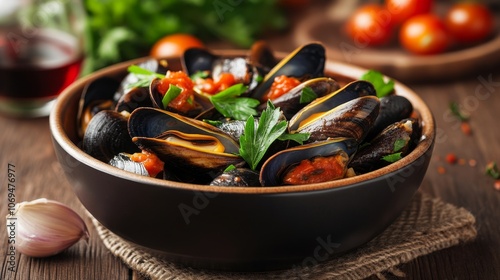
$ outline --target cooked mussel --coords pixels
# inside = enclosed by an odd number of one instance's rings
[[[90,120],[100,111],[113,109],[115,105],[113,101],[113,96],[119,86],[119,82],[112,78],[104,77],[102,78],[96,79],[86,84],[82,92],[82,96],[80,98],[77,116],[77,121],[79,125],[79,136],[82,138]]]
[[[248,87],[248,90],[253,90],[258,85],[261,75],[263,75],[256,66],[252,65],[246,57],[226,57],[213,54],[206,49],[196,48],[191,48],[186,50],[183,56],[182,61],[183,68],[189,76],[191,76],[199,72],[203,72],[208,73],[209,77],[217,81],[222,73],[231,73],[235,79],[236,83],[242,83]]]
[[[115,111],[120,112],[126,111],[130,113],[137,108],[142,107],[152,107],[153,103],[150,96],[149,88],[145,87],[136,87],[131,89],[127,92],[123,94],[117,102],[115,109]]]
[[[364,173],[383,167],[405,156],[416,146],[420,136],[420,127],[417,119],[409,118],[390,125],[380,133],[371,141],[363,145],[356,154],[350,164],[357,174]]]
[[[375,96],[363,96],[339,105],[328,111],[316,113],[299,123],[296,130],[290,132],[306,133],[310,133],[309,142],[320,141],[330,138],[342,137],[353,138],[361,143],[369,131],[378,113],[379,107],[379,99]]]
[[[342,104],[362,96],[376,96],[376,91],[372,84],[366,81],[358,80],[350,83],[341,88],[315,100],[303,108],[292,117],[289,122],[289,127],[291,131],[297,130],[301,123],[312,116],[322,112],[326,112]]]
[[[219,172],[231,164],[237,166],[242,164],[243,160],[238,156],[239,146],[237,142],[230,136],[215,127],[204,122],[189,118],[170,112],[157,109],[147,108],[138,108],[131,115],[128,124],[128,128],[133,141],[142,149],[156,154],[160,159],[164,161],[166,166],[191,170],[193,172]]]
[[[366,138],[367,141],[369,141],[383,130],[389,125],[404,119],[410,117],[413,111],[413,107],[410,101],[403,96],[397,95],[391,95],[380,98],[380,111],[377,118],[374,123],[372,128]]]
[[[259,173],[247,168],[236,168],[229,171],[225,171],[213,179],[210,185],[215,186],[234,186],[241,187],[256,186],[260,186]]]
[[[318,43],[310,43],[312,44],[307,44],[296,49],[283,59],[267,73],[262,82],[254,90],[251,95],[254,98],[262,100],[273,83],[275,78],[282,75],[290,77],[294,77],[302,81],[313,78],[324,76],[324,66],[326,58],[324,47]]]
[[[347,170],[348,163],[356,151],[358,146],[356,139],[348,138],[332,138],[323,141],[306,144],[286,149],[271,156],[263,165],[260,172],[260,181],[263,186],[276,186],[286,184],[303,184],[328,181],[343,178]],[[295,169],[299,165],[301,170]],[[300,165],[308,165],[305,167]]]
[[[247,59],[250,64],[258,68],[260,73],[268,73],[279,61],[274,55],[269,45],[264,41],[256,41],[252,46],[248,55]]]
[[[82,149],[88,154],[95,158],[107,163],[116,155],[122,152],[130,153],[139,152],[139,148],[133,143],[127,129],[127,117],[117,112],[109,110],[104,110],[96,114],[90,121],[84,135],[82,143]]]
[[[305,100],[304,95],[308,94],[312,94],[314,96],[311,98],[319,98],[336,91],[340,88],[339,84],[335,80],[331,78],[325,77],[320,77],[305,81],[288,92],[277,98],[272,101],[275,107],[280,107],[283,112],[285,116],[288,120],[292,118],[300,109],[307,105],[311,101]]]

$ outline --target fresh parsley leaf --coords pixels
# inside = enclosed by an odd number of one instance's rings
[[[500,179],[500,170],[499,170],[497,165],[496,162],[489,162],[486,167],[486,169],[485,173],[495,179]]]
[[[397,152],[404,148],[406,144],[406,141],[403,139],[397,139],[394,144],[394,151]]]
[[[213,120],[207,119],[203,119],[204,122],[216,127],[220,126],[220,124],[221,126],[223,122],[219,120]]]
[[[170,84],[169,88],[165,94],[162,99],[162,103],[165,110],[166,109],[169,103],[174,99],[182,92],[182,88],[176,86],[172,84]]]
[[[379,72],[374,70],[370,70],[363,75],[362,75],[361,79],[372,83],[375,88],[377,96],[378,97],[380,98],[389,95],[394,89],[394,82],[391,78],[386,82],[385,83],[384,76]]]
[[[137,77],[138,81],[128,86],[131,88],[138,87],[148,87],[153,79],[158,78],[163,79],[161,78],[165,78],[165,75],[161,74],[148,70],[136,65],[132,65],[128,67],[128,72],[135,75]]]
[[[395,153],[387,155],[382,157],[382,160],[392,163],[393,163],[401,159],[402,158],[401,156],[401,152],[397,152],[399,153]]]
[[[231,171],[237,168],[235,166],[231,164],[232,165],[227,166],[225,170],[223,171],[224,173],[227,172]]]
[[[241,83],[232,86],[210,97],[210,100],[218,112],[219,112],[225,117],[234,119],[239,120],[247,120],[249,116],[257,115],[256,107],[260,104],[260,101],[256,99],[245,97],[237,97],[239,96],[247,91],[247,87]]]
[[[255,170],[258,164],[272,143],[286,131],[287,123],[285,120],[280,120],[280,109],[273,106],[269,106],[269,101],[268,106],[262,113],[256,126],[253,115],[249,117],[246,122],[244,134],[240,138],[240,147],[239,154],[248,164],[252,170]]]
[[[317,94],[309,87],[304,87],[300,96],[299,103],[301,104],[308,103],[312,101],[317,98]]]
[[[287,133],[283,133],[282,135],[278,137],[278,141],[279,140],[283,141],[290,140],[294,141],[302,145],[304,141],[308,140],[310,136],[310,133],[292,133],[294,134]]]
[[[204,79],[208,78],[210,74],[209,71],[198,71],[196,72],[190,76],[190,79],[194,81],[198,79]]]
[[[461,111],[461,110],[457,102],[451,102],[449,106],[450,109],[453,115],[457,117],[460,121],[464,122],[469,120],[469,116]]]

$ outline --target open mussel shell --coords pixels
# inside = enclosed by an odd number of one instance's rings
[[[251,65],[255,66],[259,69],[261,73],[267,73],[271,71],[271,70],[279,61],[274,55],[270,47],[265,41],[261,40],[254,43],[251,48],[249,53],[247,59]]]
[[[364,173],[375,170],[390,164],[390,160],[383,158],[400,152],[400,157],[406,156],[417,144],[420,139],[421,132],[418,119],[408,118],[390,125],[380,133],[369,143],[362,146],[353,158],[350,164],[357,174]]]
[[[372,128],[367,136],[365,140],[369,141],[383,130],[388,126],[394,123],[404,119],[410,117],[413,111],[413,107],[410,101],[403,96],[397,95],[391,95],[380,98],[380,111],[378,116]]]
[[[337,91],[340,87],[338,83],[334,79],[327,77],[320,77],[305,81],[300,84],[288,92],[272,101],[275,107],[280,107],[283,112],[285,116],[288,120],[292,118],[297,112],[309,103],[309,102],[306,103],[300,100],[302,96],[304,88],[308,88],[318,97],[322,97],[333,92]]]
[[[77,117],[77,121],[79,125],[79,136],[83,137],[88,124],[91,118],[100,111],[112,109],[114,108],[113,96],[119,85],[118,81],[109,77],[104,77],[93,80],[84,87],[79,103]]]
[[[134,137],[133,140],[138,146],[157,155],[161,160],[165,162],[165,168],[179,168],[193,172],[194,172],[193,176],[197,176],[196,172],[200,172],[204,173],[211,172],[219,172],[230,165],[240,166],[243,162],[242,158],[234,154],[221,152],[211,152],[204,150],[193,149],[205,143],[205,141],[189,140],[184,139],[182,146],[171,141],[172,137],[177,137],[179,136],[168,133],[157,138]]]
[[[303,108],[292,117],[289,122],[289,127],[291,131],[297,130],[301,123],[312,116],[322,112],[326,112],[342,104],[362,96],[376,96],[376,91],[372,84],[366,81],[360,80],[356,81],[353,81],[341,88],[315,100]]]
[[[129,157],[132,155],[125,153],[119,153],[119,154],[113,157],[109,162],[110,165],[126,171],[130,172],[144,176],[150,176],[143,163],[134,161]]]
[[[348,138],[333,138],[327,140],[293,147],[281,151],[268,158],[263,165],[260,172],[260,181],[263,186],[278,186],[283,184],[282,180],[285,172],[291,167],[298,164],[303,160],[308,160],[317,157],[327,157],[335,155],[344,154],[349,158],[353,156],[357,149],[358,145],[356,139]],[[345,168],[347,169],[348,162],[345,162]]]
[[[120,112],[126,111],[130,113],[134,110],[140,107],[152,107],[153,103],[150,96],[149,88],[145,87],[137,87],[133,88],[121,96],[116,105],[115,111]]]
[[[129,133],[133,138],[133,140],[141,149],[149,151],[157,155],[167,165],[177,168],[182,168],[201,172],[220,171],[232,164],[236,166],[243,162],[242,158],[236,155],[239,151],[239,145],[232,137],[213,126],[202,121],[189,118],[170,112],[151,108],[138,108],[130,116],[128,124]],[[214,146],[221,149],[212,149]],[[206,148],[208,144],[210,149]]]
[[[242,83],[248,87],[248,90],[253,90],[257,85],[262,73],[260,73],[257,67],[249,63],[248,57],[227,57],[215,55],[205,49],[197,48],[190,48],[185,51],[182,60],[183,68],[189,76],[201,71],[208,71],[214,80],[218,80],[218,77],[223,73],[229,73],[233,75],[237,83]]]
[[[91,120],[85,132],[82,143],[82,149],[88,154],[95,158],[107,163],[116,155],[122,152],[130,153],[139,152],[139,148],[133,143],[127,129],[127,117],[117,112],[108,110],[98,112]]]
[[[230,171],[226,171],[214,178],[210,184],[212,186],[230,186],[243,187],[260,186],[259,175],[257,172],[247,168],[236,168]]]
[[[298,79],[303,80],[324,76],[324,65],[326,60],[325,49],[320,43],[312,43],[311,44],[307,44],[296,49],[283,59],[268,73],[266,75],[261,83],[254,90],[251,95],[254,98],[261,100],[272,85],[276,77],[283,75],[290,77],[294,77]]]
[[[373,124],[378,114],[379,108],[379,99],[375,96],[363,96],[344,103],[326,112],[320,112],[301,122],[296,130],[299,133],[309,133],[310,135],[308,142],[321,141],[330,138],[343,137],[356,139],[360,143],[363,141]]]

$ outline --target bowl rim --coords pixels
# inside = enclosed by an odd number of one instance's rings
[[[148,177],[121,170],[106,163],[100,161],[83,152],[69,137],[63,128],[62,117],[65,110],[65,106],[73,96],[78,88],[82,89],[87,83],[101,76],[114,75],[118,72],[122,71],[132,64],[136,64],[151,57],[141,57],[109,66],[77,80],[68,87],[59,95],[50,115],[49,120],[50,131],[55,142],[71,156],[81,163],[95,169],[113,176],[143,184],[166,188],[172,188],[203,192],[250,194],[272,194],[302,192],[344,188],[348,188],[361,183],[365,183],[375,179],[387,176],[417,161],[432,148],[435,138],[435,122],[432,112],[418,94],[395,79],[395,89],[396,93],[406,97],[410,96],[410,100],[414,107],[418,107],[422,128],[422,136],[417,146],[412,152],[396,162],[379,169],[352,177],[320,183],[286,186],[244,187],[225,187],[185,183]],[[325,70],[334,69],[333,73],[350,79],[354,76],[359,77],[366,72],[364,68],[327,59],[325,63]],[[247,54],[248,50],[210,50],[216,54],[222,54],[232,56]],[[275,52],[276,56],[283,56],[287,53]],[[178,57],[170,57],[169,59],[178,59]]]

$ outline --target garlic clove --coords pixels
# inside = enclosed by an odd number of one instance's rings
[[[59,202],[42,198],[27,202],[17,203],[13,215],[6,216],[17,223],[16,229],[15,244],[16,250],[25,255],[33,257],[45,257],[55,255],[68,248],[83,238],[88,241],[89,235],[88,230],[85,223],[81,217],[69,207]]]

